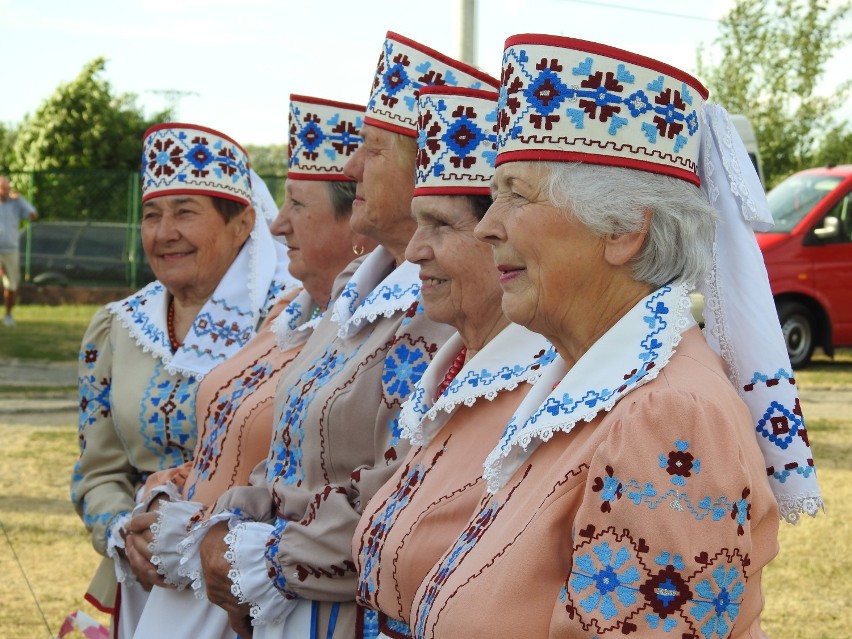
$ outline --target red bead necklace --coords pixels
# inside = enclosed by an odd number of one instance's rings
[[[463,346],[459,353],[454,360],[448,370],[441,384],[438,388],[435,397],[435,401],[442,395],[464,366],[467,351],[467,347]]]
[[[170,298],[167,315],[167,326],[168,336],[172,351],[175,352],[181,347],[181,342],[176,339],[174,325],[174,317],[175,315],[173,299]]]

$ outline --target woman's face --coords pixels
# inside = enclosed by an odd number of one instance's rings
[[[254,222],[254,209],[248,206],[239,214],[226,223],[222,215],[216,210],[210,197],[201,195],[164,195],[147,200],[142,207],[141,237],[144,251],[157,279],[176,297],[203,300],[211,295],[237,255],[252,230]]]
[[[543,191],[543,169],[540,164],[529,162],[511,162],[498,167],[492,185],[493,204],[475,230],[477,237],[492,245],[493,259],[500,273],[503,311],[509,319],[550,338],[570,332],[598,297],[607,294],[603,289],[610,267],[604,258],[604,240],[593,234],[572,216],[552,205]]]
[[[286,182],[286,200],[269,229],[275,235],[284,236],[288,249],[290,273],[302,282],[314,299],[323,304],[328,299],[317,299],[329,295],[335,277],[354,257],[352,250],[353,240],[347,215],[339,218],[335,215],[330,195],[330,188],[328,182],[312,180],[302,180],[291,178]]]
[[[414,182],[414,158],[406,160],[404,151],[396,147],[401,144],[400,135],[371,125],[364,125],[360,131],[364,141],[344,168],[344,173],[357,183],[350,224],[354,232],[370,237],[387,248],[399,258],[402,254],[413,230],[413,224],[410,216]]]
[[[431,320],[454,326],[466,338],[487,334],[497,323],[504,322],[501,307],[501,292],[499,277],[489,246],[475,238],[473,233],[478,221],[472,209],[469,198],[462,196],[418,196],[412,200],[412,215],[418,226],[406,250],[405,259],[419,265],[422,297],[426,313]]]

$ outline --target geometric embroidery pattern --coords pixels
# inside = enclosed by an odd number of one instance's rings
[[[223,134],[208,128],[191,125],[176,125],[167,123],[152,127],[145,133],[142,157],[142,177],[143,201],[156,196],[172,193],[196,193],[214,196],[222,196],[247,204],[251,203],[251,189],[248,156],[238,144]]]
[[[746,569],[751,561],[738,550],[723,549],[712,554],[702,551],[694,557],[685,558],[665,551],[653,558],[644,539],[634,539],[627,529],[620,532],[611,527],[596,533],[591,526],[580,532],[574,551],[572,567],[559,595],[559,600],[570,616],[586,632],[592,634],[616,631],[625,635],[646,633],[651,629],[664,631],[682,639],[727,637],[739,613],[747,577]]]
[[[417,138],[418,146],[415,165],[415,195],[428,195],[488,194],[496,157],[496,93],[443,87],[428,87],[420,92]]]
[[[667,174],[696,183],[699,120],[697,113],[707,95],[706,90],[697,80],[664,64],[609,47],[568,38],[535,37],[531,43],[525,35],[509,39],[503,58],[498,119],[498,165],[516,153],[519,160],[543,153],[549,159],[612,163],[613,156],[619,158],[618,164]]]
[[[479,89],[484,83],[496,90],[498,84],[496,80],[476,69],[393,32],[388,32],[379,59],[367,107],[367,122],[408,135],[413,135],[417,122],[417,96],[419,89],[428,86],[447,86]]]
[[[363,124],[364,107],[356,105],[291,94],[290,99],[289,130],[289,172],[291,176],[330,180],[349,180],[342,172],[343,166],[361,143],[360,130]]]

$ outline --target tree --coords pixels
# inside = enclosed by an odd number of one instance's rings
[[[852,132],[847,125],[838,125],[829,131],[814,156],[814,164],[822,166],[829,165],[852,164]]]
[[[18,129],[13,148],[12,170],[33,172],[34,204],[45,217],[116,219],[116,213],[127,209],[129,172],[139,172],[142,135],[150,125],[168,118],[169,112],[158,113],[149,119],[136,107],[136,97],[131,94],[113,95],[110,84],[100,76],[106,66],[106,59],[99,57],[85,65],[78,77],[66,84],[62,84],[47,98],[34,115],[25,117]]]
[[[698,72],[711,90],[711,97],[732,112],[749,115],[760,145],[767,186],[771,186],[790,174],[812,164],[817,147],[833,124],[833,115],[847,97],[850,81],[842,83],[830,96],[818,96],[815,91],[834,52],[846,43],[846,34],[838,33],[842,20],[852,7],[847,0],[830,9],[828,0],[736,0],[731,10],[720,22],[721,35],[716,41],[721,47],[721,59],[717,67],[704,60],[705,50],[699,49]]]
[[[0,175],[7,175],[11,172],[11,168],[13,163],[13,146],[16,133],[16,128],[8,127],[0,123]]]

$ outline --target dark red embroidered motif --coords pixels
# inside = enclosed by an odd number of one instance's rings
[[[666,470],[669,475],[677,475],[683,477],[690,477],[694,459],[693,455],[686,451],[681,451],[675,450],[668,453],[668,462]]]
[[[681,609],[686,602],[692,598],[692,592],[681,575],[672,565],[668,565],[657,573],[649,578],[639,589],[656,614],[664,619],[669,615]]]

